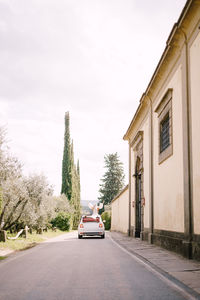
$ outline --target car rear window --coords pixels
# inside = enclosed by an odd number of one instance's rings
[[[95,222],[99,223],[100,219],[99,217],[94,218],[90,217],[83,217],[83,223],[90,222]]]

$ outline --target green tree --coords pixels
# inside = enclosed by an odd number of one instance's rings
[[[77,228],[80,217],[81,212],[80,201],[80,179],[76,165],[74,163],[74,155],[73,146],[73,142],[72,140],[71,149],[71,158],[72,184],[72,189],[71,204],[72,204],[74,208],[73,223],[73,228]]]
[[[106,221],[105,222],[104,227],[105,225],[105,230],[110,230],[111,226],[111,212],[104,211],[101,215],[102,220]]]
[[[81,216],[81,212],[80,197],[81,190],[80,183],[80,170],[79,159],[77,162],[77,187],[78,195],[77,199],[79,206],[79,210],[77,216],[79,222]]]
[[[77,163],[77,169],[75,165],[76,182],[76,212],[74,225],[77,226],[78,226],[79,220],[80,222],[81,212],[80,195],[80,172],[79,159]]]
[[[56,227],[63,231],[69,231],[70,227],[70,223],[71,215],[65,212],[59,212],[57,216],[51,221],[52,226],[55,227]]]
[[[71,200],[72,190],[72,172],[71,167],[72,169],[71,158],[71,146],[70,135],[69,116],[69,112],[66,112],[65,115],[65,124],[64,143],[64,147],[62,165],[62,181],[61,194],[65,194],[69,200],[70,201]]]
[[[80,174],[79,161],[77,167],[76,166],[74,162],[74,157],[73,140],[71,143],[70,134],[69,113],[68,111],[65,115],[65,125],[64,144],[64,148],[62,166],[62,183],[61,194],[65,194],[69,200],[70,203],[73,209],[73,214],[72,219],[73,227],[75,228],[77,227],[81,212],[80,199]]]
[[[104,155],[104,159],[106,171],[101,180],[103,182],[100,184],[100,188],[99,191],[100,195],[98,199],[106,205],[111,203],[111,202],[122,189],[124,186],[124,178],[125,178],[124,174],[123,165],[121,161],[119,159],[117,152],[113,154]]]

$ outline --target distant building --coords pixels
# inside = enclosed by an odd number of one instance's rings
[[[148,86],[140,101],[138,108],[124,137],[129,142],[129,174],[128,233],[132,235],[180,253],[186,257],[200,259],[200,0],[189,0],[186,4],[177,22],[172,29],[166,44],[166,47]]]

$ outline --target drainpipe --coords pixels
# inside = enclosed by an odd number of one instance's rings
[[[153,242],[153,238],[154,220],[154,203],[153,198],[154,200],[154,195],[153,190],[154,192],[153,185],[154,181],[152,180],[154,179],[153,174],[153,134],[153,113],[152,104],[152,100],[146,93],[146,97],[149,99],[150,107],[150,145],[149,143],[150,151],[149,155],[150,163],[150,170],[149,174],[150,178],[149,177],[150,185],[150,199],[149,222],[149,233],[148,240],[151,245]]]
[[[193,232],[193,218],[192,195],[192,168],[191,170],[192,165],[191,154],[192,156],[191,147],[191,129],[190,104],[189,81],[189,58],[188,43],[187,36],[183,29],[179,27],[179,29],[182,33],[184,37],[185,43],[185,68],[186,76],[185,80],[186,84],[185,88],[186,90],[186,100],[183,96],[183,102],[185,99],[185,103],[182,104],[186,109],[185,113],[183,117],[186,119],[186,123],[185,130],[183,134],[183,138],[185,137],[186,146],[183,148],[184,154],[184,185],[185,201],[184,214],[185,220],[184,224],[185,228],[185,236],[186,240],[184,242],[186,251],[185,255],[191,258],[192,254],[192,246],[191,244]]]
[[[131,149],[130,140],[129,142],[129,219],[128,236],[131,236]]]

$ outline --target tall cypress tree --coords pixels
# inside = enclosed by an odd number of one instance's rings
[[[72,142],[70,146],[71,156],[71,178],[72,188],[71,193],[72,191],[71,196],[71,204],[75,206],[76,202],[75,185],[76,182],[74,168],[74,158],[73,143],[73,139]]]
[[[72,140],[71,149],[71,159],[72,183],[72,187],[71,204],[73,205],[74,209],[73,224],[73,228],[76,229],[80,218],[80,190],[79,186],[80,182],[79,177],[77,172],[77,168],[75,164],[74,163],[74,155],[73,146],[73,142]]]
[[[76,171],[77,177],[77,201],[78,205],[77,210],[77,223],[80,219],[81,215],[81,211],[80,196],[81,189],[80,186],[80,170],[79,159],[77,162],[77,167]]]
[[[70,137],[69,112],[66,112],[65,115],[65,124],[64,143],[64,148],[62,164],[62,181],[61,194],[65,194],[69,200],[70,201],[71,200],[72,188],[72,183],[71,164],[71,148]]]
[[[64,148],[62,166],[62,183],[61,194],[63,193],[66,195],[70,202],[74,210],[73,219],[73,227],[76,229],[80,218],[81,211],[80,200],[80,175],[79,160],[76,168],[76,166],[74,162],[74,158],[73,141],[71,143],[70,135],[69,112],[68,112],[66,113],[65,114],[65,125],[64,144]]]
[[[79,176],[80,178],[80,168],[79,159],[77,162],[77,173]]]

